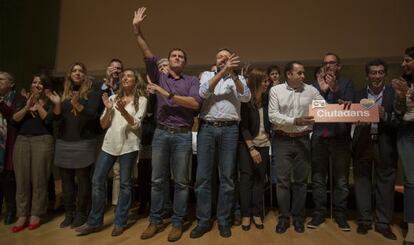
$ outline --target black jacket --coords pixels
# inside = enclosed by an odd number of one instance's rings
[[[388,85],[385,85],[385,89],[383,94],[382,103],[384,110],[387,115],[386,120],[380,119],[380,122],[378,124],[378,139],[380,148],[380,152],[385,152],[381,149],[388,148],[396,148],[396,143],[397,129],[395,125],[393,120],[394,104],[394,98],[395,96],[393,88]],[[357,157],[364,152],[371,139],[370,134],[371,124],[367,125],[361,125],[356,127],[354,132],[353,139],[353,154]],[[358,104],[362,98],[368,98],[368,93],[366,87],[363,89],[355,93],[354,102]]]
[[[240,140],[244,141],[247,140],[252,140],[258,135],[260,127],[260,121],[259,110],[256,106],[249,102],[247,103],[241,103],[241,115],[240,130],[241,136]],[[270,123],[268,113],[268,104],[266,103],[263,107],[263,113],[264,127],[266,132],[270,135]]]

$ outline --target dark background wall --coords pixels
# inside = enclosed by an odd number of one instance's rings
[[[42,70],[48,70],[53,71],[55,64],[56,51],[59,25],[60,0],[0,0],[0,70],[11,72],[16,78],[18,89],[29,84],[33,74]]]

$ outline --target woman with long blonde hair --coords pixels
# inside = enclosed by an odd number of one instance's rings
[[[59,225],[62,228],[69,226],[73,228],[81,226],[86,220],[90,204],[91,188],[90,178],[91,170],[91,166],[95,161],[96,150],[97,146],[96,135],[96,130],[98,126],[96,122],[100,100],[97,92],[92,90],[92,83],[87,75],[87,70],[84,64],[77,62],[70,67],[65,79],[61,105],[61,112],[57,118],[58,126],[58,133],[56,143],[56,149],[54,162],[61,169],[63,200],[65,211],[65,220]],[[77,186],[75,189],[75,177]]]
[[[112,236],[117,236],[123,233],[126,227],[128,211],[131,203],[131,174],[140,149],[141,123],[145,114],[147,105],[147,101],[144,82],[140,75],[131,69],[127,69],[123,73],[121,80],[121,86],[118,92],[110,97],[105,93],[102,97],[105,108],[100,120],[102,128],[107,129],[101,151],[98,157],[96,164],[92,182],[92,208],[88,218],[87,222],[76,230],[81,235],[85,235],[102,229],[106,199],[105,182],[109,172],[117,158],[119,159],[120,171],[120,192],[115,213],[115,218]]]

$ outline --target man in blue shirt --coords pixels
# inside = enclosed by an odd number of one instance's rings
[[[217,71],[213,72],[207,71],[202,74],[200,80],[200,87],[199,94],[204,100],[200,111],[201,125],[198,135],[197,143],[198,155],[198,162],[195,188],[197,200],[197,213],[198,223],[197,227],[193,229],[190,235],[191,238],[198,238],[205,234],[211,227],[210,221],[211,217],[211,186],[214,157],[217,150],[218,156],[218,163],[220,184],[217,211],[217,220],[219,227],[221,237],[231,237],[231,231],[229,222],[234,196],[234,187],[233,176],[235,172],[237,145],[239,134],[240,108],[242,102],[249,102],[251,95],[244,78],[235,74],[234,69],[239,66],[239,58],[227,49],[220,49],[216,56],[216,61]]]
[[[333,199],[334,215],[335,221],[340,229],[344,231],[350,231],[350,227],[346,219],[347,200],[349,191],[348,186],[349,171],[351,159],[351,138],[350,134],[351,124],[347,123],[315,123],[311,140],[312,158],[312,175],[313,197],[315,208],[312,219],[307,225],[308,228],[315,229],[325,221],[325,216],[327,212],[326,193],[327,178],[329,174],[329,165],[332,169],[333,189]],[[339,56],[333,53],[328,53],[324,56],[320,76],[314,84],[324,98],[327,103],[349,105],[353,99],[353,93],[354,93],[352,81],[339,76],[339,72],[341,68],[340,60]]]

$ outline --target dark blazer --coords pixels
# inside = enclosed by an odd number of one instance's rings
[[[260,127],[260,120],[259,111],[257,107],[252,104],[253,103],[247,102],[249,103],[241,103],[241,120],[240,125],[241,139],[242,141],[254,139],[258,135]],[[268,104],[266,103],[263,107],[263,111],[264,127],[266,132],[270,135],[270,123],[268,115]]]
[[[388,85],[385,85],[385,89],[383,95],[382,101],[382,105],[387,116],[385,121],[381,119],[378,125],[378,141],[380,149],[381,154],[390,154],[395,155],[396,143],[397,129],[393,121],[394,103],[394,98],[395,96],[393,88]],[[353,147],[353,153],[354,157],[360,157],[361,153],[362,155],[367,147],[367,146],[371,141],[370,132],[371,124],[367,125],[361,125],[356,127],[354,132],[352,145]],[[366,87],[365,88],[355,93],[354,102],[359,103],[361,99],[368,98],[368,93]],[[393,157],[397,157],[398,156],[389,156],[386,158]]]

